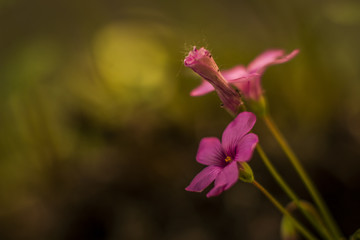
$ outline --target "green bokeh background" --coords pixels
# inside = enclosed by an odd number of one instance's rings
[[[221,106],[215,93],[193,99],[188,93],[201,81],[192,71],[184,67],[182,61],[193,45],[209,48],[221,69],[226,69],[238,64],[247,64],[257,55],[268,48],[281,48],[289,52],[296,48],[301,50],[300,54],[290,62],[269,68],[262,79],[272,114],[315,182],[345,234],[349,237],[360,225],[360,106],[360,1],[261,0],[221,1],[143,1],[91,0],[87,1],[1,0],[0,8],[0,239],[130,239],[210,240],[225,239],[278,239],[281,216],[265,197],[250,185],[239,183],[218,198],[207,199],[204,194],[190,193],[183,190],[202,167],[195,159],[198,143],[203,136],[219,136],[231,119]],[[255,128],[266,151],[282,174],[304,199],[310,200],[305,189],[263,123],[259,120]],[[256,152],[251,162],[256,178],[284,204],[288,204],[288,199],[267,172]]]

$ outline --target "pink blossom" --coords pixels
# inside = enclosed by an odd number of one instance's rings
[[[221,73],[225,79],[239,89],[240,89],[246,98],[258,101],[261,96],[262,96],[263,92],[261,85],[261,76],[265,71],[267,67],[272,65],[279,64],[286,62],[290,60],[296,56],[299,52],[298,48],[286,56],[284,50],[274,49],[272,50],[268,50],[264,52],[254,59],[247,67],[240,65],[236,66],[231,69],[222,71]],[[203,95],[210,92],[215,89],[204,80],[201,85],[196,88],[191,92],[191,96],[198,96]]]
[[[246,162],[251,159],[254,149],[258,141],[257,135],[253,133],[248,133],[252,128],[256,121],[256,116],[250,112],[242,112],[227,126],[222,135],[222,143],[217,137],[211,137],[203,138],[200,142],[196,158],[197,162],[207,166],[201,172],[196,175],[186,190],[194,192],[201,192],[215,180],[215,184],[214,186],[207,195],[207,197],[217,196],[235,184],[239,177],[239,167],[242,162]]]
[[[203,80],[209,85],[204,88],[211,88],[211,91],[215,89],[219,97],[223,103],[225,108],[226,108],[235,114],[242,103],[239,95],[230,85],[224,78],[221,73],[216,63],[212,57],[209,51],[204,48],[197,49],[195,46],[192,51],[189,52],[184,61],[184,65],[191,68],[195,72],[201,76]],[[203,90],[205,89],[200,90],[200,95]]]

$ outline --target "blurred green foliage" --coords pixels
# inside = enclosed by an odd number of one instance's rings
[[[280,217],[270,206],[264,207],[257,192],[242,186],[217,199],[206,200],[204,195],[187,193],[183,190],[200,167],[194,160],[199,139],[206,136],[219,136],[230,119],[220,107],[216,94],[191,99],[188,92],[200,82],[197,76],[183,67],[182,60],[193,44],[210,48],[220,68],[225,69],[238,64],[246,64],[267,48],[300,49],[300,54],[289,63],[269,68],[263,78],[263,83],[272,113],[318,184],[325,197],[331,196],[330,207],[334,210],[340,202],[347,209],[335,209],[335,215],[347,234],[351,234],[360,224],[353,219],[360,211],[353,208],[360,199],[356,193],[359,189],[360,99],[360,3],[356,1],[282,1],[178,1],[81,1],[7,0],[0,3],[0,239],[225,239],[278,239]],[[259,122],[257,128],[263,145],[300,192],[305,193],[302,187],[288,170],[283,155]],[[253,163],[258,174],[285,203],[285,199],[255,156]]]

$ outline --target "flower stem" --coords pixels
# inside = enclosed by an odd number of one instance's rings
[[[307,229],[290,214],[274,197],[261,185],[256,181],[255,180],[252,182],[255,187],[256,187],[268,198],[279,211],[288,217],[292,221],[294,225],[301,234],[307,239],[312,240],[316,240],[317,238],[310,233]]]
[[[326,206],[324,201],[320,195],[316,188],[310,179],[305,170],[300,163],[300,162],[294,153],[281,133],[271,118],[267,113],[263,118],[267,126],[276,139],[287,156],[307,188],[317,207],[319,208],[320,212],[333,235],[338,239],[342,238],[342,235],[338,227]]]
[[[304,215],[311,223],[317,230],[321,235],[327,239],[334,239],[330,234],[326,228],[322,225],[322,223],[315,221],[315,219],[304,209],[300,203],[300,199],[298,197],[294,192],[288,185],[277,171],[263,150],[260,144],[258,144],[256,148],[259,154],[265,165],[268,169],[269,171],[278,183],[288,196],[292,199],[295,204],[301,211]]]

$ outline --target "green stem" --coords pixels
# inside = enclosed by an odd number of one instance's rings
[[[294,192],[287,184],[280,175],[275,168],[263,150],[260,144],[257,144],[256,149],[258,152],[265,165],[268,169],[269,171],[278,183],[280,186],[285,192],[293,201],[296,205],[301,211],[307,219],[308,219],[321,235],[327,239],[334,239],[330,234],[326,228],[320,223],[315,221],[315,219],[301,206],[300,201],[298,197]]]
[[[342,235],[337,225],[332,217],[323,200],[319,193],[310,179],[305,170],[300,163],[300,162],[279,130],[269,115],[268,114],[263,117],[265,123],[276,139],[294,167],[307,188],[315,203],[319,209],[325,221],[333,235],[338,239],[342,238]]]
[[[274,197],[261,185],[256,181],[255,180],[251,183],[260,190],[273,204],[279,211],[288,217],[292,221],[294,225],[301,234],[305,237],[310,240],[316,240],[317,238],[310,233],[307,229],[290,214]]]

